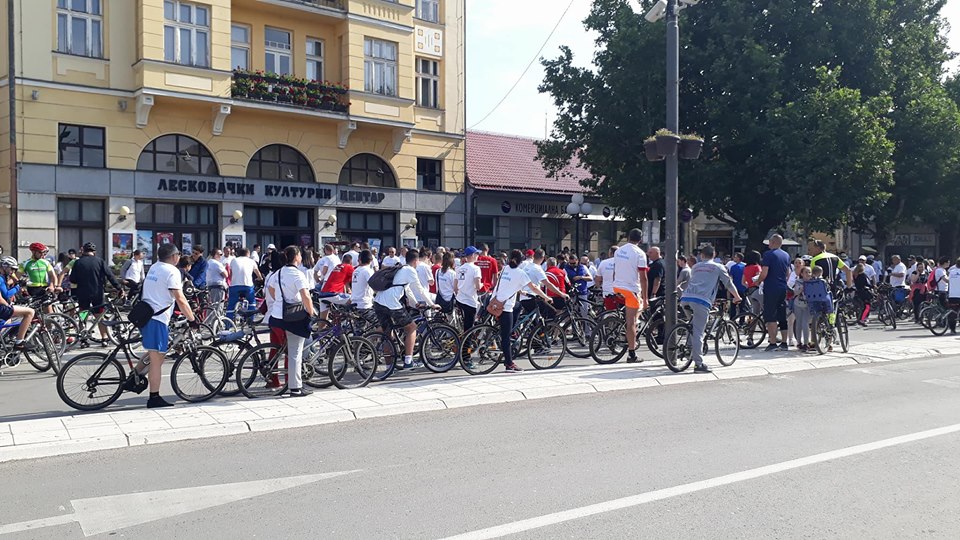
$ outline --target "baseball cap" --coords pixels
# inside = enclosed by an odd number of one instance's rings
[[[267,249],[276,249],[275,245],[272,243],[270,244],[268,244]]]
[[[866,261],[867,259],[868,258],[864,255],[860,255],[858,259],[858,261]]]
[[[463,251],[463,256],[470,256],[476,254],[480,252],[480,250],[473,246],[467,246]]]
[[[527,257],[531,257],[534,256],[534,250],[530,249],[526,250],[525,254]]]

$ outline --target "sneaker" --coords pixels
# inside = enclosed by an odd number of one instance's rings
[[[781,342],[778,347],[778,350],[784,351],[788,351],[789,350],[789,346],[788,343],[784,342]]]
[[[808,350],[806,345],[802,344],[801,344],[797,346],[798,351],[802,352],[806,352]]]
[[[147,403],[147,408],[158,408],[171,407],[175,405],[166,401],[160,396],[150,396]]]
[[[522,369],[514,363],[512,362],[509,364],[505,365],[506,371],[509,372],[514,372],[516,373],[523,372],[523,369]]]
[[[412,369],[422,369],[425,367],[424,366],[423,362],[419,361],[415,361],[412,365]]]
[[[291,389],[289,395],[291,397],[305,397],[311,395],[313,392],[304,388],[300,388],[296,389]]]
[[[865,327],[867,326],[867,322],[862,320],[861,321],[857,321],[857,325],[862,326],[860,327]]]
[[[763,350],[766,352],[772,352],[777,350],[779,345],[771,343],[767,345],[767,347]]]
[[[471,370],[475,368],[475,365],[471,359],[464,359],[463,363],[463,367],[466,369],[470,369]]]
[[[396,371],[412,370],[415,369],[415,362],[411,362],[409,363],[398,364],[396,368]]]
[[[635,351],[629,351],[628,354],[627,359],[627,363],[639,363],[643,361],[635,354]]]
[[[694,370],[695,373],[712,373],[712,370],[705,364],[701,364],[700,366],[696,366]]]
[[[24,341],[20,341],[14,345],[14,349],[21,351],[32,351],[36,349],[36,346],[32,343]]]

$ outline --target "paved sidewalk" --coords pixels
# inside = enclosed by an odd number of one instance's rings
[[[318,391],[306,398],[280,398],[256,400],[213,401],[195,405],[182,404],[170,409],[151,410],[105,411],[71,416],[0,423],[0,462],[106,449],[308,426],[427,411],[572,395],[761,376],[823,368],[960,354],[960,340],[948,338],[914,338],[852,346],[848,353],[834,353],[821,356],[796,353],[765,353],[758,351],[743,351],[736,364],[728,368],[716,366],[713,374],[671,373],[661,361],[632,364],[559,368],[546,371],[528,371],[521,374],[498,373],[479,377],[449,377],[407,382],[384,383],[362,389],[342,391]]]

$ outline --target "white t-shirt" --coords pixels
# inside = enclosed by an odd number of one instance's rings
[[[220,286],[224,286],[226,282],[226,271],[223,265],[219,260],[212,258],[207,258],[207,267],[205,276],[207,285],[208,287],[217,285]]]
[[[261,254],[255,251],[251,251],[248,258],[252,259],[258,266],[261,258]]]
[[[253,286],[253,280],[254,270],[257,265],[253,258],[245,257],[237,257],[230,263],[231,281],[231,286]]]
[[[371,265],[366,265],[355,268],[352,277],[351,298],[351,302],[357,305],[358,309],[372,309],[374,293],[367,284],[370,277],[373,275],[374,271]]]
[[[142,259],[141,260],[131,259],[129,267],[123,277],[123,279],[132,281],[138,283],[143,279],[144,263]]]
[[[524,271],[517,268],[511,268],[507,266],[500,275],[496,289],[496,298],[504,303],[504,311],[508,312],[512,312],[516,302],[516,297],[517,293],[531,283],[530,277]]]
[[[436,281],[438,293],[440,297],[447,301],[453,300],[454,292],[454,284],[457,278],[457,272],[452,269],[449,269],[445,272],[441,269],[437,271]]]
[[[547,280],[546,272],[537,264],[531,262],[521,268],[528,276],[532,282],[539,287],[543,288],[543,282]],[[525,290],[523,294],[526,296],[532,296],[535,294],[531,291]]]
[[[903,287],[906,277],[906,266],[901,262],[894,266],[891,271],[890,280],[890,285],[894,287]],[[894,274],[901,274],[901,277],[894,276]]]
[[[473,263],[465,263],[456,269],[457,291],[456,300],[465,305],[475,308],[479,308],[479,302],[476,284],[477,280],[481,278],[481,272],[478,266]]]
[[[303,302],[300,296],[300,291],[307,288],[306,279],[302,272],[293,267],[285,266],[271,275],[275,275],[272,285],[274,289],[274,301],[269,307],[269,314],[271,318],[282,319],[284,302],[288,304],[299,304]]]
[[[266,313],[267,317],[282,317],[282,308],[278,313],[274,312],[274,306],[281,304],[277,300],[268,293],[271,287],[276,291],[278,291],[278,285],[279,285],[277,272],[275,271],[267,275],[264,285],[266,291],[264,295],[264,300],[267,306],[267,310]],[[279,298],[279,292],[277,292],[277,298]]]
[[[604,296],[613,295],[615,261],[613,258],[608,258],[601,261],[599,268],[599,274],[602,280],[602,292]]]
[[[400,285],[409,286],[414,293],[415,299],[420,302],[430,302],[420,285],[419,278],[415,269],[410,266],[403,266],[394,276],[393,285]],[[406,287],[394,286],[384,291],[375,293],[374,302],[392,310],[398,310],[403,308],[400,302],[400,298],[405,292]]]
[[[934,279],[936,280],[937,292],[947,292],[949,289],[949,282],[948,271],[941,267],[937,267],[934,271]]]
[[[872,265],[866,264],[864,262],[864,273],[872,284],[877,284],[877,274],[875,270]]]
[[[424,289],[429,289],[430,283],[434,281],[432,274],[431,265],[422,261],[418,263],[416,268],[419,280],[421,285]]]
[[[400,265],[400,266],[405,265],[405,259],[399,256],[386,256],[383,261],[383,267],[395,266]]]
[[[163,262],[158,262],[152,265],[144,281],[142,289],[142,300],[151,306],[155,313],[164,310],[151,318],[165,325],[169,324],[173,310],[174,296],[170,289],[182,290],[182,280],[180,271],[173,265]]]
[[[312,290],[316,284],[314,274],[312,269],[308,268],[301,264],[297,268],[304,274],[305,278],[308,288]]]
[[[949,287],[948,298],[960,298],[960,267],[952,266],[948,271]]]
[[[640,273],[638,269],[645,269],[648,267],[646,255],[636,244],[628,243],[616,250],[614,257],[614,274],[613,287],[640,294]]]
[[[351,262],[350,264],[356,268],[360,264],[359,261],[359,252],[352,250],[351,250],[344,254],[345,255],[350,255],[351,257]]]
[[[341,263],[339,256],[335,254],[330,254],[323,257],[318,261],[313,270],[317,277],[318,282],[327,280],[331,273],[335,268],[335,267]],[[322,270],[326,268],[325,272]]]

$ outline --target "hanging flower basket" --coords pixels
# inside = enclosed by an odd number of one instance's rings
[[[658,152],[658,148],[657,142],[655,138],[652,137],[645,140],[644,145],[645,154],[648,161],[654,162],[661,161],[664,159]]]
[[[661,156],[671,156],[676,155],[680,141],[680,137],[666,129],[661,129],[656,132],[655,137],[657,145],[657,153]]]
[[[704,141],[703,139],[695,135],[683,135],[681,137],[679,150],[681,159],[694,160],[698,159],[701,153]]]

